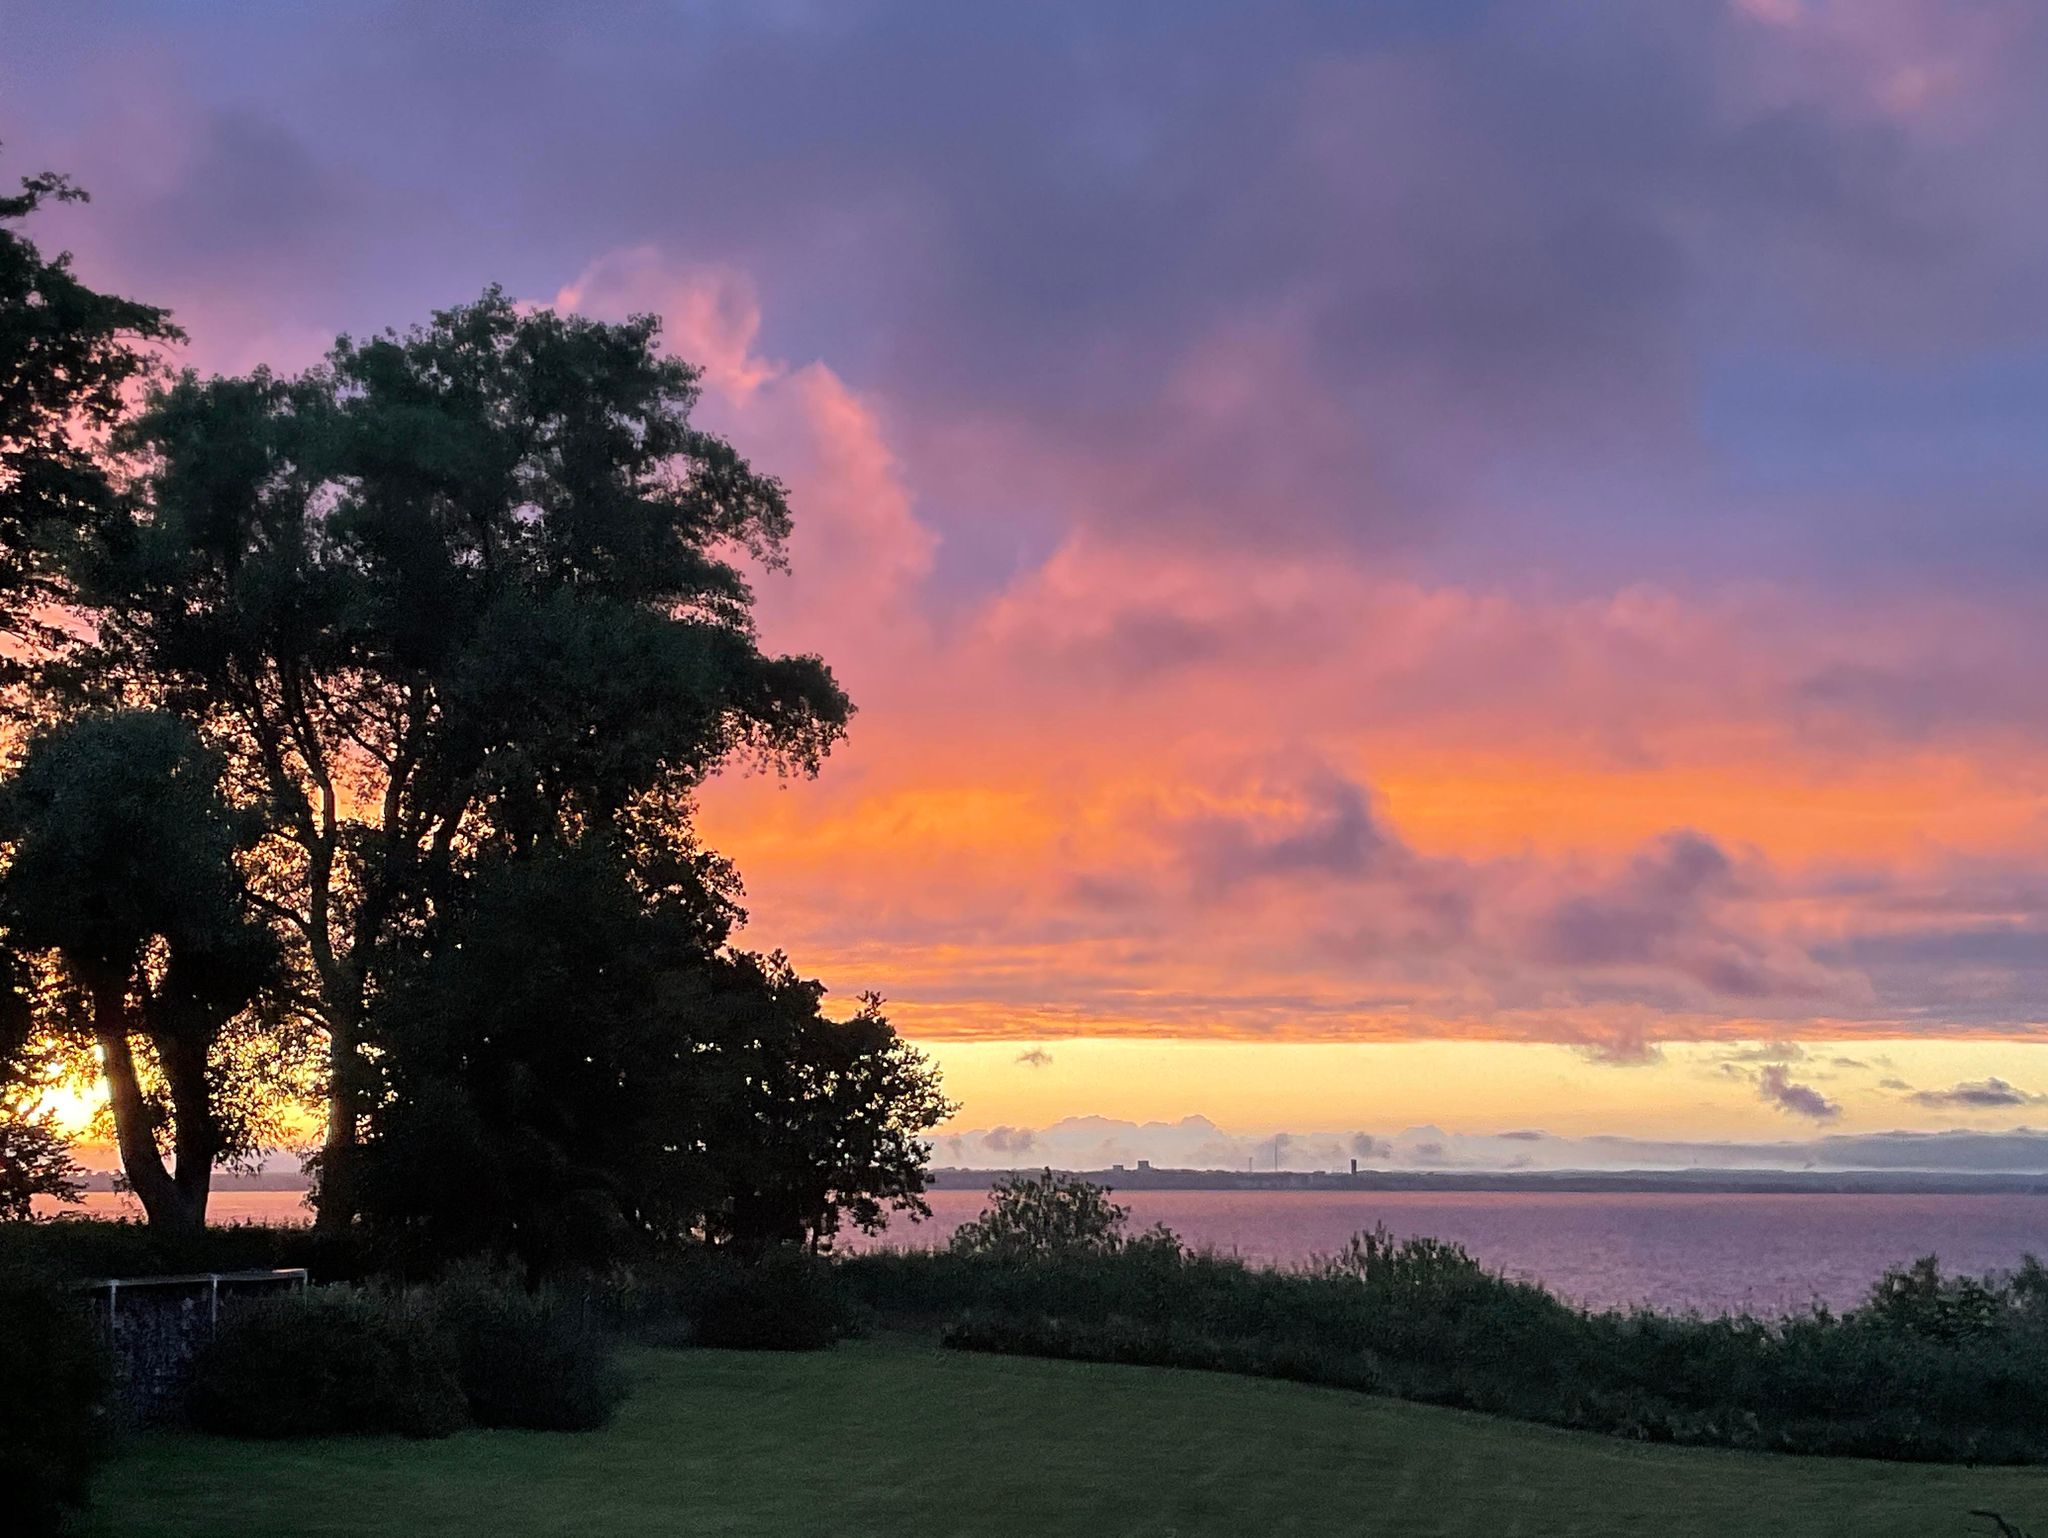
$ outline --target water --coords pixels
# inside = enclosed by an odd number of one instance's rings
[[[1138,1227],[1162,1221],[1191,1245],[1212,1247],[1255,1263],[1287,1265],[1336,1251],[1352,1233],[1382,1222],[1398,1236],[1430,1236],[1462,1244],[1488,1267],[1539,1283],[1574,1301],[1598,1307],[1646,1304],[1660,1309],[1777,1314],[1807,1307],[1817,1299],[1839,1309],[1859,1301],[1883,1269],[1935,1252],[1947,1268],[1974,1272],[2010,1268],[2029,1250],[2048,1259],[2048,1196],[2024,1195],[1222,1191],[1130,1191],[1116,1194]],[[916,1225],[900,1222],[871,1243],[926,1246],[944,1243],[955,1226],[979,1214],[986,1195],[969,1189],[931,1192],[934,1220]]]
[[[1856,1303],[1883,1269],[1932,1252],[1949,1268],[1974,1272],[2010,1268],[2029,1250],[2048,1258],[2048,1196],[1999,1195],[1232,1191],[1131,1191],[1117,1194],[1139,1227],[1162,1221],[1193,1245],[1211,1247],[1258,1264],[1291,1264],[1340,1248],[1350,1233],[1382,1223],[1399,1236],[1427,1235],[1463,1244],[1484,1263],[1592,1306],[1647,1304],[1656,1308],[1781,1313],[1821,1301],[1838,1308]],[[932,1192],[933,1221],[896,1225],[868,1244],[934,1246],[982,1209],[986,1194],[971,1189]],[[215,1222],[305,1222],[309,1216],[300,1192],[227,1190],[216,1193],[209,1211]],[[108,1216],[140,1216],[132,1197],[97,1191],[79,1211]]]
[[[311,1221],[312,1214],[305,1201],[306,1193],[298,1190],[250,1190],[229,1188],[215,1190],[209,1199],[208,1212],[210,1223],[305,1224]],[[140,1221],[143,1215],[140,1203],[128,1192],[86,1191],[81,1205],[58,1205],[38,1198],[35,1205],[38,1215],[70,1215]]]

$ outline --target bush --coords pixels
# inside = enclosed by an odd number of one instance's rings
[[[91,1478],[107,1449],[106,1399],[111,1371],[90,1317],[58,1282],[20,1266],[0,1268],[0,1490],[6,1493],[6,1508],[15,1512],[9,1531],[33,1536],[58,1532],[66,1511],[87,1503]]]
[[[697,1344],[708,1347],[749,1350],[815,1350],[829,1347],[851,1330],[851,1315],[835,1283],[832,1267],[821,1258],[797,1246],[772,1247],[750,1266],[718,1252],[707,1252],[696,1260],[689,1305]]]
[[[991,1190],[988,1205],[978,1218],[960,1226],[952,1237],[952,1249],[958,1253],[1024,1261],[1054,1256],[1110,1254],[1124,1247],[1129,1210],[1110,1201],[1111,1190],[1081,1177],[1047,1169],[1037,1176],[1015,1175],[997,1179]],[[1172,1240],[1162,1228],[1156,1235]]]
[[[1888,1271],[1874,1287],[1862,1311],[1870,1321],[1890,1330],[1950,1342],[1993,1333],[2001,1327],[2009,1300],[1994,1280],[1942,1275],[1936,1256],[1928,1255],[1905,1267]],[[2029,1265],[2038,1273],[2039,1264],[2029,1257]]]
[[[455,1354],[424,1309],[400,1299],[342,1287],[314,1288],[305,1295],[240,1304],[225,1313],[219,1333],[195,1358],[189,1398],[191,1417],[202,1429],[236,1437],[283,1438],[336,1434],[393,1432],[414,1437],[445,1437],[466,1423],[465,1398],[458,1380]]]
[[[474,1266],[456,1270],[428,1293],[425,1302],[436,1329],[450,1346],[470,1417],[480,1426],[571,1431],[593,1429],[609,1422],[625,1391],[609,1337],[591,1318],[588,1308],[549,1292],[528,1292],[511,1276]]]

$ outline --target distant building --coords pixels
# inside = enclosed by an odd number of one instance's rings
[[[1139,1159],[1136,1164],[1137,1171],[1150,1171],[1152,1167],[1151,1162],[1146,1159]]]
[[[1355,1157],[1350,1160],[1350,1173],[1354,1176],[1358,1175],[1359,1169],[1358,1161]]]
[[[1125,1172],[1125,1167],[1122,1163],[1112,1164],[1111,1169],[1113,1173],[1121,1173]]]

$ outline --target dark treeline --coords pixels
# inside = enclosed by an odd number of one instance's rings
[[[50,1082],[104,1080],[124,1175],[159,1231],[202,1226],[213,1172],[280,1145],[292,1115],[316,1106],[325,1131],[311,1169],[322,1230],[366,1229],[407,1267],[506,1253],[537,1274],[695,1239],[755,1253],[779,1241],[815,1243],[920,1199],[928,1131],[946,1111],[932,1068],[894,1034],[874,999],[840,1019],[786,959],[738,947],[739,875],[692,832],[693,794],[725,765],[808,775],[843,736],[853,708],[822,659],[763,650],[745,568],[779,568],[792,521],[782,486],[693,422],[697,371],[661,351],[656,317],[609,325],[516,305],[496,290],[406,331],[338,340],[324,362],[301,373],[205,378],[162,361],[179,334],[164,311],[91,291],[20,229],[41,204],[79,194],[47,175],[0,203],[0,606],[15,751],[0,790],[0,1210],[18,1216],[75,1177],[54,1127],[29,1110]]]

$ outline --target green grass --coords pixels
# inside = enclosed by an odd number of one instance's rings
[[[1216,1375],[981,1356],[876,1341],[813,1355],[640,1351],[630,1358],[636,1391],[610,1430],[586,1435],[475,1431],[430,1444],[377,1439],[262,1445],[180,1435],[140,1438],[104,1472],[91,1533],[109,1538],[307,1538],[311,1535],[525,1538],[535,1535],[886,1535],[890,1538],[1086,1538],[1221,1535],[1605,1535],[1929,1538],[1990,1530],[1966,1511],[1987,1506],[2048,1535],[2048,1471],[1901,1465],[1643,1446],[1336,1391]]]

